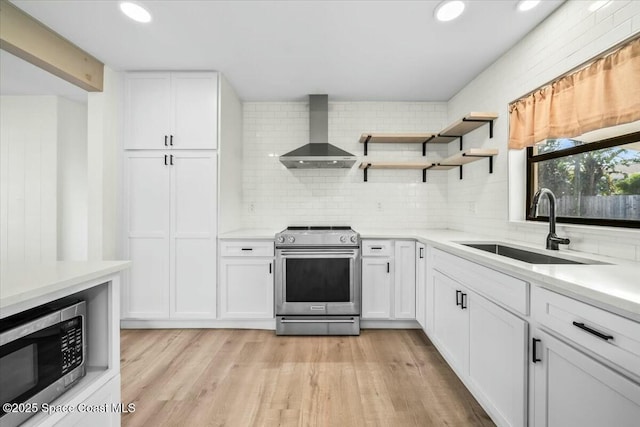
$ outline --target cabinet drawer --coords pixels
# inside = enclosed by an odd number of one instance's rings
[[[488,298],[524,315],[529,315],[529,283],[524,281],[440,250],[433,249],[433,268],[456,280]]]
[[[362,256],[389,256],[393,255],[393,240],[362,240]]]
[[[274,256],[274,241],[259,241],[237,240],[223,240],[220,244],[220,256],[245,257],[270,257]]]
[[[607,311],[536,286],[533,288],[532,303],[532,309],[533,315],[537,322],[634,374],[640,378],[640,323],[625,318]]]

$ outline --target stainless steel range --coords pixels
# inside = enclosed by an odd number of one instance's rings
[[[349,227],[290,227],[276,234],[275,294],[276,326],[276,335],[359,335],[360,327],[361,285],[361,268],[360,235]]]

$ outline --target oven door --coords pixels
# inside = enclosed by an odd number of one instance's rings
[[[275,298],[277,315],[359,315],[360,311],[361,292],[360,281],[360,248],[324,248],[296,248],[290,249],[282,248],[276,250],[276,293]]]

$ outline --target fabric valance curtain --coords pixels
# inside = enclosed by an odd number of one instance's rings
[[[640,37],[637,37],[614,51],[575,72],[560,78],[509,105],[509,149],[521,149],[535,144],[546,139],[575,137],[590,131],[640,120]]]

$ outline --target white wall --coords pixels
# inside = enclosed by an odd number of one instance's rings
[[[57,234],[56,205],[57,98],[53,96],[1,96],[0,101],[0,205],[0,263],[15,262],[29,262],[34,263],[55,261],[57,256],[56,238]]]
[[[465,147],[498,147],[501,153],[496,158],[493,176],[487,173],[487,165],[481,161],[465,167],[463,181],[459,180],[456,172],[450,172],[448,178],[449,207],[449,228],[476,232],[481,231],[496,238],[511,238],[543,246],[548,227],[546,223],[527,223],[523,221],[525,204],[524,151],[508,151],[508,103],[592,58],[601,52],[640,31],[640,1],[615,1],[607,7],[592,14],[586,9],[592,2],[580,1],[569,1],[475,79],[448,102],[448,116],[451,121],[471,111],[496,111],[500,116],[495,123],[495,137],[488,139],[488,131],[484,127],[465,137]],[[588,252],[640,260],[640,230],[577,226],[559,226],[557,234],[569,236],[572,242],[570,248]],[[454,152],[458,147],[453,145],[449,148]]]
[[[57,183],[58,187],[57,204],[58,233],[57,246],[58,259],[68,261],[78,261],[87,259],[88,242],[88,233],[87,216],[88,212],[87,201],[87,105],[64,98],[58,98],[58,119],[57,140],[58,154]]]
[[[234,90],[223,75],[219,73],[219,130],[218,134],[219,140],[218,146],[219,164],[219,200],[218,213],[219,223],[218,232],[222,233],[241,228],[242,196],[242,167],[243,155],[242,138],[243,126],[242,122],[243,114],[242,104]]]
[[[88,149],[87,153],[88,173],[88,260],[105,260],[116,259],[120,243],[120,225],[121,197],[119,190],[121,186],[121,173],[123,94],[123,75],[106,67],[104,67],[104,87],[103,92],[88,94]]]
[[[351,169],[287,169],[279,162],[278,157],[309,142],[308,102],[252,102],[244,104],[243,225],[249,228],[283,228],[289,225],[350,225],[359,230],[378,228],[430,228],[445,227],[447,223],[446,175],[439,172],[428,173],[427,183],[422,183],[422,172],[418,170],[370,170],[368,182],[363,182],[363,173],[356,165]],[[329,102],[329,142],[359,157],[358,166],[362,160],[376,160],[399,161],[404,160],[423,161],[421,144],[370,144],[368,157],[363,156],[363,145],[358,142],[362,132],[427,132],[440,130],[447,124],[446,103],[427,102]],[[438,159],[444,155],[442,146],[431,146],[427,159]]]

